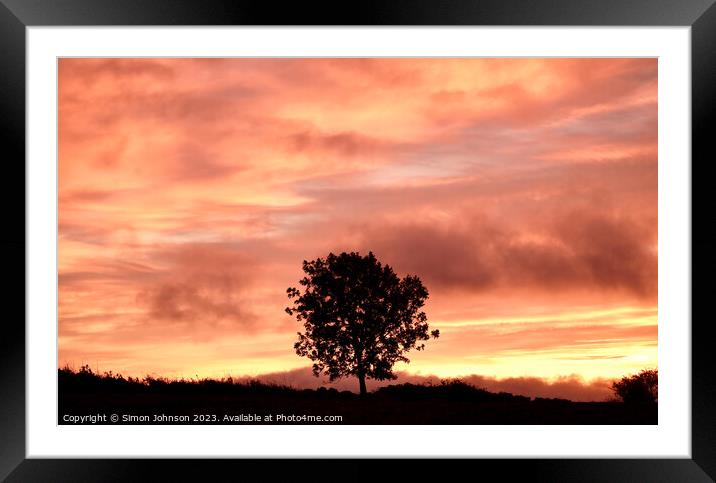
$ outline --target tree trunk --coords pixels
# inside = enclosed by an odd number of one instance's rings
[[[360,390],[360,396],[362,397],[366,395],[367,393],[366,385],[365,381],[365,377],[362,371],[358,373],[359,384]]]

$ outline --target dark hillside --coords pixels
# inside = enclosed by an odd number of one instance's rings
[[[618,402],[574,402],[562,399],[531,398],[507,393],[493,393],[457,380],[444,381],[436,385],[403,384],[386,386],[363,397],[351,392],[332,389],[298,390],[285,386],[249,381],[238,382],[231,379],[172,380],[148,377],[143,379],[127,378],[109,373],[98,375],[86,367],[77,372],[61,368],[58,373],[59,395],[58,424],[475,424],[484,425],[507,424],[657,424],[657,404],[626,404]]]

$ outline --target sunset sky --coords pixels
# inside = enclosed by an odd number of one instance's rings
[[[397,369],[420,375],[547,379],[574,376],[588,381],[623,375],[657,365],[657,59],[60,59],[59,72],[59,365],[90,366],[134,376],[213,377],[275,373],[300,374],[311,362],[296,356],[292,347],[301,325],[285,313],[287,288],[302,278],[301,262],[334,252],[371,250],[400,275],[417,274],[431,293],[426,309],[431,328],[440,328],[441,338],[427,342],[425,351],[408,353],[412,362]]]

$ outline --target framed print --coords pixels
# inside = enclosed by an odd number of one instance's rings
[[[347,16],[320,2],[279,8],[251,2],[161,2],[153,4],[73,1],[25,3],[5,0],[2,9],[3,114],[9,138],[7,206],[24,196],[25,210],[11,210],[4,242],[25,283],[10,282],[6,295],[24,314],[8,318],[3,345],[2,476],[11,481],[83,481],[222,478],[267,464],[261,459],[292,458],[286,475],[310,470],[316,457],[331,474],[360,470],[363,458],[390,458],[394,474],[415,472],[409,460],[458,458],[465,471],[488,470],[547,481],[711,481],[716,476],[713,371],[705,301],[713,286],[705,271],[713,267],[705,185],[710,182],[712,150],[707,135],[714,111],[716,7],[710,2],[562,2],[529,6],[499,2],[393,2],[366,4]]]

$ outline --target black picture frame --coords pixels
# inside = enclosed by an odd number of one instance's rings
[[[116,459],[72,460],[26,459],[25,418],[25,182],[25,98],[26,26],[188,25],[390,25],[643,26],[691,26],[692,130],[692,261],[692,307],[692,427],[691,459],[617,459],[463,460],[451,462],[450,473],[471,472],[477,477],[496,472],[502,480],[521,476],[537,481],[714,481],[716,475],[716,368],[712,354],[713,337],[707,303],[716,291],[716,279],[708,273],[715,268],[716,225],[709,210],[711,185],[716,169],[716,152],[711,131],[716,113],[716,0],[391,0],[281,2],[266,0],[0,0],[0,130],[4,135],[2,207],[5,224],[0,236],[5,272],[4,306],[15,309],[4,317],[0,343],[0,478],[15,482],[36,481],[70,482],[91,481],[231,481],[256,473],[311,475],[312,479],[333,478],[337,475],[366,475],[367,471],[358,460],[292,461],[284,465],[253,460],[138,460]],[[424,465],[407,460],[382,463],[381,476],[397,475],[406,479],[425,472]]]

